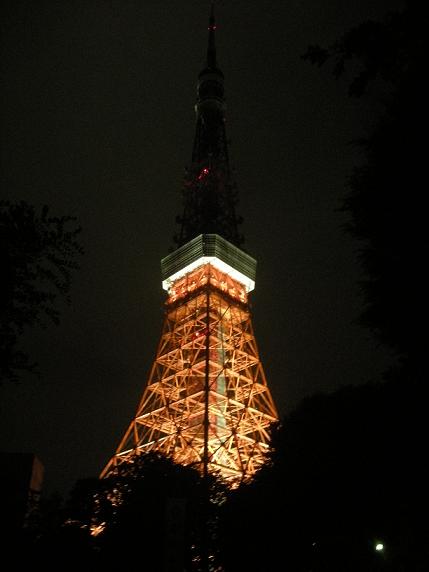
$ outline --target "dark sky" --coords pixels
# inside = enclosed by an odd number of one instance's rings
[[[207,35],[208,2],[200,0],[25,1],[15,0],[2,3],[1,181],[3,198],[50,205],[52,214],[77,216],[83,228],[82,241],[86,252],[72,288],[72,305],[63,310],[61,326],[30,331],[26,343],[43,372],[40,378],[24,378],[21,384],[0,387],[0,450],[36,452],[46,467],[46,489],[65,493],[79,477],[96,476],[111,455],[137,407],[158,342],[164,313],[159,263],[171,247],[176,215],[181,213],[181,183],[185,165],[190,161],[194,130],[194,111],[197,75],[204,63]],[[318,69],[300,59],[309,44],[331,45],[346,29],[367,18],[375,18],[403,3],[390,0],[265,0],[261,1],[225,0],[217,8],[218,62],[226,77],[227,128],[240,196],[239,212],[244,218],[245,247],[258,261],[256,289],[252,296],[255,330],[269,384],[281,416],[289,412],[304,396],[377,377],[388,359],[369,334],[355,323],[361,307],[357,283],[360,277],[355,254],[357,246],[340,228],[348,218],[338,210],[346,191],[346,179],[359,157],[349,141],[364,134],[375,115],[368,103],[347,99],[345,81],[336,82],[327,68]]]

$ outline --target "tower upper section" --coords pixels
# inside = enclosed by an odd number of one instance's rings
[[[195,106],[196,118],[196,130],[192,158],[192,162],[203,162],[209,160],[228,164],[228,152],[225,131],[225,114],[226,108],[224,96],[224,76],[222,72],[217,66],[217,61],[215,39],[216,24],[212,4],[212,9],[209,21],[209,32],[206,65],[199,74],[197,86],[197,101]]]
[[[233,180],[229,160],[225,124],[226,105],[224,95],[224,76],[217,63],[215,36],[216,27],[213,3],[212,5],[209,21],[207,55],[205,65],[198,77],[197,90],[197,100],[195,105],[196,119],[196,128],[192,156],[192,162],[186,173],[183,194],[183,215],[177,219],[181,229],[174,239],[179,247],[201,234],[218,234],[236,246],[241,245],[242,239],[237,229],[241,221],[236,215],[237,194],[235,182]]]

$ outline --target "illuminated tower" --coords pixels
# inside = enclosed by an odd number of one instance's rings
[[[148,451],[158,451],[173,457],[177,462],[199,468],[204,473],[217,472],[233,485],[250,478],[263,463],[269,447],[269,427],[278,417],[265,377],[252,327],[247,295],[255,286],[256,261],[239,247],[241,242],[235,210],[236,188],[231,175],[225,129],[224,77],[216,62],[214,13],[212,8],[209,24],[209,34],[206,67],[199,73],[196,108],[196,131],[191,164],[184,181],[184,215],[178,219],[180,230],[176,237],[177,249],[161,261],[163,287],[168,293],[162,335],[150,375],[136,414],[113,456],[102,472],[102,478],[120,464]]]

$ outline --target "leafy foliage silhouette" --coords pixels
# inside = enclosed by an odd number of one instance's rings
[[[402,11],[389,14],[383,22],[368,21],[346,33],[340,41],[328,49],[312,45],[303,57],[319,66],[329,61],[333,63],[334,76],[341,77],[352,67],[354,76],[349,85],[349,93],[353,96],[363,96],[370,91],[377,93],[385,108],[369,135],[358,142],[363,156],[363,163],[354,169],[349,181],[349,193],[344,202],[344,208],[352,217],[346,229],[360,241],[359,259],[365,272],[362,287],[365,303],[361,321],[408,366],[418,370],[424,367],[426,342],[416,321],[427,324],[429,281],[424,262],[428,257],[428,243],[426,235],[427,217],[423,204],[426,175],[426,150],[423,142],[429,127],[427,97],[427,91],[422,85],[426,59],[424,45],[426,30],[422,4],[409,2]]]
[[[44,206],[39,214],[34,206],[22,201],[13,205],[6,201],[0,201],[0,260],[2,275],[0,293],[0,380],[17,380],[23,371],[35,371],[36,366],[19,346],[21,337],[26,328],[39,324],[44,326],[48,322],[59,323],[60,313],[58,302],[60,298],[70,302],[69,295],[73,271],[79,267],[78,256],[84,252],[78,241],[78,236],[81,230],[76,224],[76,218],[68,216],[57,217],[50,215],[48,207]]]
[[[108,477],[101,479],[84,479],[77,482],[60,514],[52,526],[52,518],[48,515],[48,526],[39,526],[39,537],[35,543],[33,551],[36,556],[44,561],[53,561],[58,553],[75,546],[76,554],[83,555],[98,566],[110,567],[116,564],[120,569],[134,565],[138,557],[145,569],[153,571],[178,570],[197,572],[205,570],[203,557],[206,547],[212,567],[218,560],[217,532],[219,507],[225,496],[225,486],[215,478],[204,479],[199,472],[191,467],[176,464],[167,457],[156,453],[148,453],[134,457],[134,462],[121,464]]]

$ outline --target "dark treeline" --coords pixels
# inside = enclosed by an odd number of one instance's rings
[[[45,500],[25,530],[9,540],[16,563],[36,562],[53,567],[57,564],[127,567],[138,561],[142,570],[163,571],[247,570],[262,572],[280,569],[308,572],[325,571],[422,571],[427,569],[428,553],[426,514],[429,509],[425,452],[425,402],[422,388],[401,375],[384,382],[344,388],[330,395],[317,395],[304,400],[274,433],[274,450],[271,460],[251,483],[231,492],[213,478],[207,484],[195,469],[176,465],[168,459],[150,454],[137,458],[135,464],[122,467],[117,474],[105,479],[88,479],[77,482],[66,504],[55,503],[55,499]],[[204,565],[206,552],[209,556],[210,567]],[[381,543],[385,549],[377,551],[376,546]],[[404,391],[404,382],[411,385]]]
[[[383,22],[367,22],[345,34],[332,48],[311,47],[305,57],[318,64],[333,63],[335,75],[344,76],[350,63],[361,68],[350,84],[350,95],[364,97],[369,88],[383,93],[384,109],[368,138],[359,142],[364,160],[352,174],[344,207],[351,217],[348,229],[357,238],[365,277],[362,286],[364,300],[363,323],[398,359],[381,380],[363,380],[359,387],[345,386],[332,394],[308,397],[273,430],[273,453],[254,481],[230,492],[214,479],[206,483],[192,468],[180,467],[159,456],[145,456],[108,479],[78,481],[65,505],[46,500],[25,530],[9,534],[15,556],[40,561],[46,566],[73,563],[122,567],[137,562],[143,571],[213,571],[368,572],[374,571],[417,572],[429,570],[429,542],[426,452],[427,417],[424,390],[426,375],[427,274],[424,267],[427,259],[426,216],[423,199],[426,163],[424,158],[428,111],[425,82],[424,19],[418,4],[410,1],[402,12],[389,15]]]

